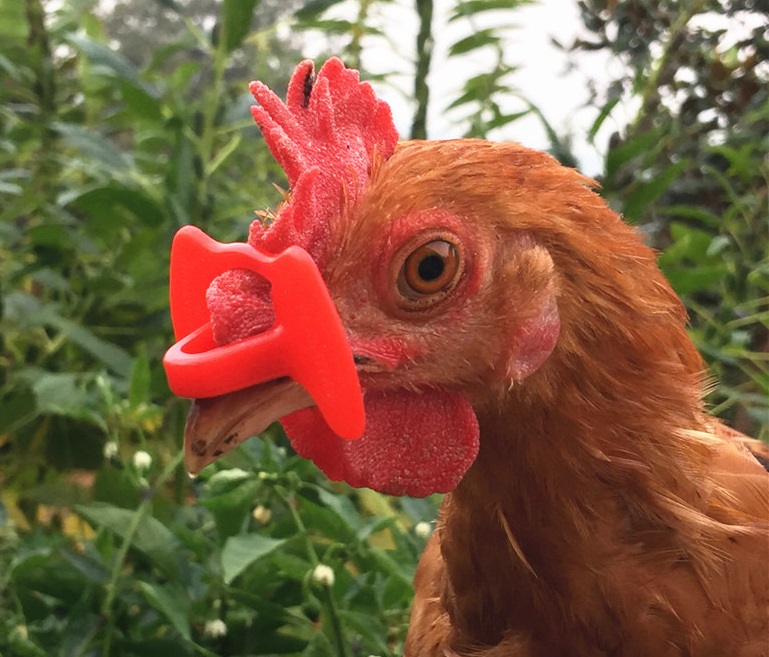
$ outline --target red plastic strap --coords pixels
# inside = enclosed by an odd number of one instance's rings
[[[245,243],[221,244],[193,226],[185,226],[178,231],[172,244],[170,274],[170,301],[172,320],[177,341],[166,353],[163,361],[170,387],[179,396],[198,398],[213,397],[285,376],[293,378],[309,392],[330,428],[339,436],[350,439],[362,436],[365,420],[362,393],[352,355],[340,317],[314,261],[304,249],[294,245],[277,255],[268,255]],[[240,341],[220,346],[214,342],[206,300],[206,291],[214,278],[231,269],[247,269],[270,280],[275,323],[270,329]]]

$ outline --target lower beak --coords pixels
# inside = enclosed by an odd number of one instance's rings
[[[308,392],[299,384],[289,378],[282,378],[219,396],[194,400],[188,415],[184,437],[185,464],[189,473],[194,475],[251,436],[262,432],[273,422],[284,416],[315,404]]]

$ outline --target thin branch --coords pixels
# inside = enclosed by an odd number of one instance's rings
[[[411,139],[427,139],[427,129],[426,125],[429,100],[429,88],[427,81],[432,56],[433,42],[432,32],[433,0],[416,0],[416,6],[419,18],[420,24],[416,45],[417,49],[417,56],[415,78],[415,89],[414,93],[417,104],[412,125],[411,134]]]

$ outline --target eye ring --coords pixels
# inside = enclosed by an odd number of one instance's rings
[[[450,241],[443,239],[433,239],[416,248],[405,258],[399,272],[397,282],[398,290],[402,297],[410,301],[418,301],[431,300],[444,295],[453,287],[461,273],[461,260],[459,248]]]

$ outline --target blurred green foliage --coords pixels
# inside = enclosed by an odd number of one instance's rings
[[[646,233],[651,244],[664,252],[659,264],[689,309],[692,337],[712,367],[715,384],[709,399],[715,412],[746,433],[769,439],[769,26],[766,21],[769,4],[764,0],[631,1],[585,0],[579,3],[588,34],[574,43],[572,50],[610,53],[622,65],[614,78],[606,72],[594,82],[592,102],[599,110],[588,136],[593,139],[619,103],[631,99],[638,107],[630,123],[612,136],[600,181],[608,201]]]
[[[242,239],[255,211],[276,206],[283,178],[248,115],[247,80],[258,77],[281,93],[301,50],[302,35],[324,33],[332,49],[358,66],[368,38],[382,33],[374,19],[377,0],[358,0],[353,19],[340,19],[334,0],[288,3],[277,0],[133,0],[106,8],[85,0],[48,7],[40,0],[13,0],[0,4],[0,591],[0,655],[161,655],[396,655],[401,649],[411,597],[410,581],[437,501],[388,498],[331,484],[311,464],[295,456],[278,427],[190,481],[180,465],[180,446],[186,403],[171,396],[159,361],[173,339],[167,309],[168,252],[172,234],[182,224],[195,223],[223,241]],[[573,47],[610,50],[626,63],[625,75],[595,84],[593,139],[623,94],[641,99],[639,113],[612,138],[601,177],[606,196],[664,250],[660,263],[693,313],[692,334],[721,381],[713,394],[715,408],[745,430],[767,438],[769,315],[766,30],[728,48],[719,48],[720,33],[692,27],[703,2],[684,18],[675,3],[582,2],[588,37]],[[514,66],[505,59],[502,27],[478,30],[449,47],[452,58],[489,50],[493,68],[466,81],[461,95],[448,105],[467,108],[462,133],[482,136],[517,119],[501,99],[513,93]],[[421,37],[415,104],[424,122],[431,43],[431,2],[420,0]],[[513,13],[521,2],[466,0],[454,4],[450,20],[472,22],[491,10]],[[554,151],[564,162],[574,161],[567,138],[550,130]],[[693,73],[676,77],[684,61]]]

